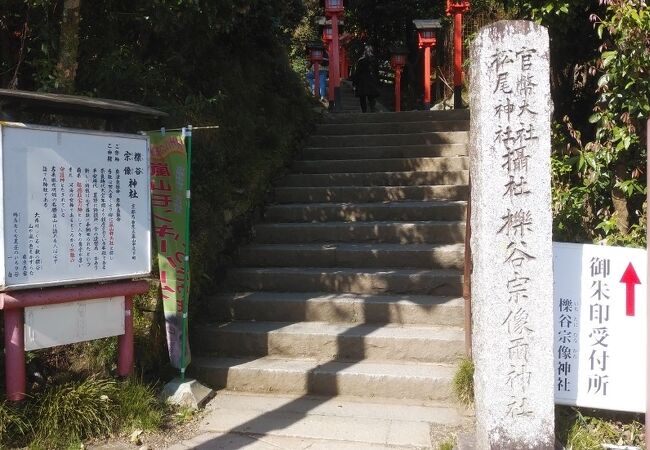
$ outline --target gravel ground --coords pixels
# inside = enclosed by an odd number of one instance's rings
[[[198,411],[190,418],[180,423],[175,417],[168,417],[162,429],[154,432],[143,432],[132,440],[130,436],[117,436],[102,440],[94,441],[85,444],[85,449],[90,450],[113,450],[132,449],[153,450],[164,449],[179,442],[190,439],[200,434],[199,428],[203,415],[203,411]]]

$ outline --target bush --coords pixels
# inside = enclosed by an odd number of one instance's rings
[[[154,387],[145,384],[140,380],[134,378],[121,382],[104,379],[88,378],[81,381],[71,381],[60,384],[53,384],[29,397],[23,404],[17,405],[8,402],[0,401],[0,448],[20,446],[27,446],[31,448],[66,448],[77,445],[85,439],[104,437],[111,434],[129,434],[136,429],[143,430],[155,430],[161,428],[166,408],[157,398]]]
[[[590,19],[597,35],[589,44],[598,51],[592,60],[565,72],[573,74],[583,73],[585,80],[581,89],[593,96],[591,117],[583,119],[578,111],[570,111],[556,127],[553,138],[554,237],[559,240],[576,241],[598,241],[613,245],[646,247],[647,216],[645,168],[647,155],[644,141],[647,134],[645,121],[650,114],[650,101],[648,95],[650,81],[647,75],[650,70],[650,14],[644,0],[602,0],[595,11],[587,17],[583,6],[562,2],[581,18],[583,25]],[[562,43],[563,39],[555,39],[551,40]],[[582,33],[571,32],[578,37]],[[565,96],[572,101],[573,96]]]
[[[31,427],[27,419],[24,415],[22,410],[3,400],[0,400],[0,448],[2,448],[9,445],[10,441],[16,441],[27,434],[31,431]]]
[[[49,386],[42,394],[36,397],[30,417],[35,434],[35,442],[48,448],[61,448],[91,436],[103,436],[109,434],[115,424],[114,403],[118,388],[116,382],[107,380],[90,379],[79,382],[70,382],[60,385]]]
[[[601,450],[604,444],[610,444],[624,446],[636,446],[640,448],[645,448],[645,430],[637,415],[624,413],[608,413],[603,411],[589,410],[578,408],[558,406],[556,410],[556,433],[559,441],[571,450]]]
[[[158,429],[162,425],[164,413],[164,406],[158,399],[153,387],[144,383],[140,380],[133,378],[120,383],[115,396],[115,405],[117,428],[123,433],[130,433],[136,429],[147,430],[153,430]]]

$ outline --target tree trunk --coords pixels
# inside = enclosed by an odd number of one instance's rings
[[[60,37],[60,45],[59,56],[57,66],[57,91],[67,94],[72,94],[74,91],[74,85],[78,63],[79,30],[80,14],[80,6],[81,0],[64,0]]]
[[[622,235],[628,235],[630,224],[629,217],[628,202],[625,193],[619,188],[615,187],[612,191],[612,200],[615,211],[617,215],[617,228]],[[626,179],[626,164],[624,160],[616,164],[615,173],[618,180]]]

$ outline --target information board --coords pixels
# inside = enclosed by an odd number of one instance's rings
[[[0,125],[0,152],[2,159],[2,209],[3,239],[0,251],[0,288],[4,290],[126,278],[148,274],[151,268],[151,226],[148,139],[144,136],[5,123]]]
[[[125,334],[125,296],[106,298],[72,302],[60,304],[38,306],[25,308],[25,324],[24,333],[25,347],[27,351],[86,341]]]
[[[619,247],[561,243],[554,243],[554,249],[555,399],[558,404],[645,413],[646,371],[646,315],[647,263],[645,250]]]

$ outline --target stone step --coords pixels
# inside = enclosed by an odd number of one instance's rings
[[[376,202],[403,201],[426,201],[447,199],[452,200],[467,200],[470,188],[466,185],[436,185],[434,186],[426,186],[354,187],[350,186],[342,187],[280,187],[275,189],[275,202],[281,203],[338,202],[361,202],[365,203]]]
[[[425,121],[423,122],[438,121],[469,120],[470,117],[469,110],[450,110],[446,111],[416,111],[394,112],[388,112],[376,114],[330,114],[323,117],[322,123],[327,124],[336,123],[340,124],[359,123],[387,123],[404,122]]]
[[[427,450],[435,448],[442,443],[421,447],[409,445],[405,446],[389,444],[358,442],[351,439],[337,440],[331,438],[321,439],[301,436],[319,434],[317,430],[322,427],[333,428],[347,432],[351,429],[350,424],[345,428],[340,425],[344,420],[337,420],[307,417],[301,418],[298,414],[288,415],[272,411],[265,413],[258,413],[262,416],[251,418],[247,414],[241,413],[232,417],[236,422],[251,421],[255,424],[259,421],[264,425],[258,428],[252,427],[247,424],[231,431],[206,431],[169,447],[164,447],[169,450],[208,449],[217,449],[232,450],[236,449],[259,450],[298,449],[321,450],[331,450],[333,445],[338,450]],[[269,426],[273,427],[269,432],[257,434],[239,430],[258,429],[263,429]],[[88,446],[88,450],[115,450],[112,448]],[[387,422],[383,422],[370,430],[373,434],[378,429],[387,425]],[[446,436],[454,435],[455,431],[453,427],[447,427]],[[412,425],[408,422],[408,431],[403,434],[412,435]],[[372,426],[363,421],[354,423],[361,424],[365,428]],[[284,436],[285,432],[299,434],[295,436]],[[277,423],[288,423],[286,431],[281,425]],[[216,422],[232,423],[231,422],[217,419]],[[423,429],[430,425],[417,424]],[[336,433],[327,433],[336,436],[343,436]],[[357,432],[357,436],[367,434]],[[232,415],[231,411],[226,412]]]
[[[460,243],[464,241],[465,233],[465,222],[442,222],[428,221],[406,222],[363,222],[351,223],[341,222],[319,223],[282,223],[260,224],[255,227],[256,243],[300,243],[367,242],[413,244],[423,243],[440,244]]]
[[[335,267],[416,268],[445,268],[462,269],[464,257],[464,244],[438,246],[427,244],[404,245],[400,244],[259,244],[253,244],[240,248],[237,260],[239,266],[276,267]]]
[[[448,120],[446,121],[426,121],[404,122],[382,123],[341,123],[337,124],[327,123],[322,123],[317,126],[315,134],[323,136],[360,135],[408,134],[413,133],[435,132],[448,131],[469,131],[469,120]]]
[[[221,293],[211,299],[209,306],[216,310],[228,310],[227,315],[220,315],[224,319],[271,321],[289,321],[293,322],[310,321],[337,323],[381,323],[436,325],[444,325],[458,327],[464,326],[464,300],[460,298],[422,295],[372,295],[341,293],[337,294],[316,292],[241,292],[237,293]]]
[[[466,144],[468,141],[468,133],[464,131],[451,131],[449,132],[431,132],[404,134],[366,135],[350,135],[334,136],[312,135],[307,142],[307,147],[356,147],[379,146],[404,145],[457,144]]]
[[[290,359],[266,357],[256,359],[239,358],[195,357],[190,366],[190,374],[215,389],[225,388],[232,391],[263,393],[334,395],[404,399],[416,399],[422,401],[449,401],[451,380],[456,368],[451,365],[428,363],[398,363],[357,361],[353,362],[337,361],[322,361],[311,359]]]
[[[333,160],[326,160],[294,161],[293,168],[294,172],[313,174],[346,173],[388,172],[411,171],[455,171],[468,170],[469,166],[469,162],[467,157],[436,157],[432,158],[409,158],[375,159]]]
[[[427,172],[417,171],[383,172],[353,173],[307,174],[291,174],[284,177],[278,182],[276,186],[314,186],[393,186],[408,185],[415,186],[419,185],[458,184],[466,185],[469,181],[469,175],[467,170],[459,171],[431,171]]]
[[[386,293],[405,294],[420,294],[444,296],[461,296],[463,275],[459,270],[440,269],[436,270],[406,269],[396,269],[392,270],[369,268],[269,267],[264,268],[254,267],[234,268],[228,271],[228,285],[238,290],[264,290],[288,292],[293,291],[311,292],[309,291],[367,294],[382,294]]]
[[[185,450],[189,448],[211,449],[288,450],[410,450],[438,448],[439,442],[431,439],[432,426],[442,438],[447,438],[453,429],[467,424],[468,420],[454,408],[442,402],[422,402],[410,400],[345,397],[332,397],[268,394],[255,394],[222,390],[207,405],[199,426],[201,435],[170,448],[170,450]]]
[[[465,201],[434,202],[405,202],[379,203],[314,203],[277,205],[269,206],[265,213],[266,220],[270,222],[312,222],[343,221],[352,222],[385,221],[462,221],[466,219],[467,206]]]
[[[354,159],[378,159],[401,158],[442,157],[466,156],[468,152],[466,144],[434,144],[432,145],[411,145],[389,146],[357,147],[342,147],[330,148],[308,147],[301,152],[301,159],[305,160]]]
[[[232,322],[224,324],[212,324],[194,327],[194,342],[200,342],[200,352],[216,353],[220,355],[233,357],[266,356],[286,358],[313,358],[324,360],[404,361],[455,364],[464,354],[464,330],[458,327],[435,327],[429,326],[366,324],[334,324],[323,322],[255,322]]]

